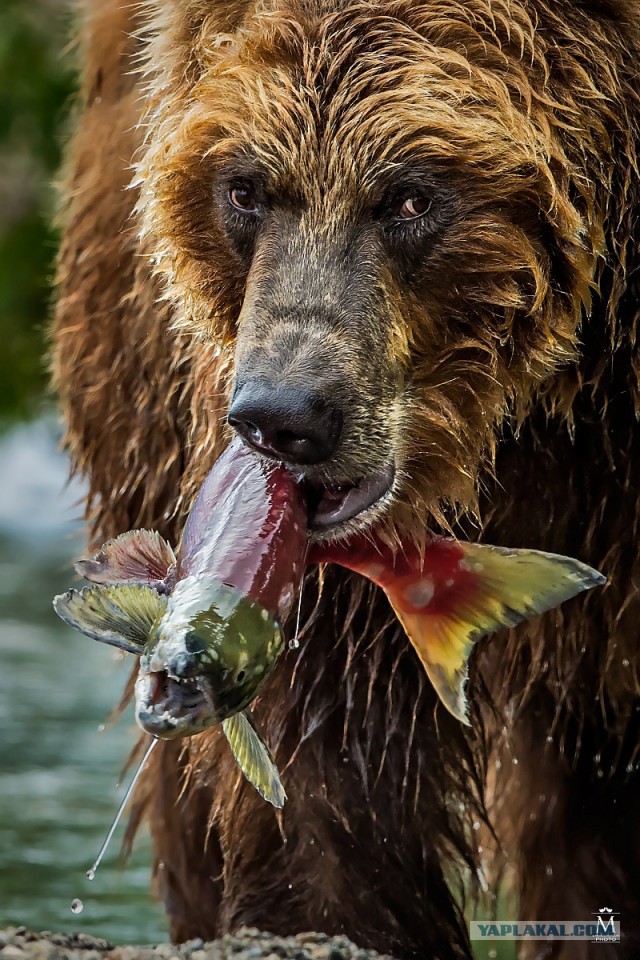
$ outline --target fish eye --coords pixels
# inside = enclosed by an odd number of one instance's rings
[[[246,675],[246,671],[244,670],[240,670],[237,675],[236,678],[236,682],[239,682],[238,683],[243,681]]]

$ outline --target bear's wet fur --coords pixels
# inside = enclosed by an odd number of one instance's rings
[[[84,5],[81,109],[68,157],[53,362],[75,468],[89,478],[88,518],[94,543],[141,525],[176,539],[195,491],[229,437],[225,423],[236,362],[272,378],[316,376],[346,404],[342,447],[320,476],[327,484],[364,475],[392,456],[397,479],[377,518],[387,527],[415,533],[427,524],[507,546],[538,548],[574,556],[604,571],[610,583],[527,626],[483,641],[474,655],[469,691],[474,724],[466,730],[443,710],[383,597],[358,577],[333,569],[309,577],[304,590],[302,644],[285,655],[255,711],[282,771],[289,800],[280,816],[244,781],[216,731],[158,749],[137,798],[132,825],[147,817],[154,837],[154,877],[175,939],[210,938],[245,924],[287,934],[314,928],[400,957],[470,958],[463,898],[505,877],[520,894],[519,916],[528,920],[588,919],[605,903],[621,913],[622,945],[554,943],[549,957],[636,957],[640,951],[640,706],[637,645],[640,440],[638,413],[640,34],[640,2],[554,2],[550,0],[230,0],[90,0]],[[259,226],[230,211],[225,185],[261,182]],[[403,201],[418,195],[427,211],[409,225],[397,214]],[[538,944],[523,944],[522,957],[537,956]]]

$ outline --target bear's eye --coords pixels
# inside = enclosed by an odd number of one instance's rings
[[[405,221],[418,219],[426,214],[431,207],[432,203],[431,199],[422,194],[417,194],[405,199],[400,206],[397,214],[399,219]]]
[[[232,207],[244,213],[256,213],[258,209],[258,201],[256,191],[253,185],[248,181],[238,181],[230,186],[227,195],[228,201]]]

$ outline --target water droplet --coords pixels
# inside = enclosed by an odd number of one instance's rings
[[[502,762],[499,760],[497,760],[495,764],[495,768],[499,770],[502,766]]]
[[[291,883],[288,884],[288,889],[291,890],[293,889],[293,884]]]
[[[480,822],[477,822],[477,821],[473,823],[473,830],[475,831],[479,831],[481,827],[481,826]]]
[[[87,879],[91,881],[94,880],[96,874],[126,806],[132,794],[140,776],[153,750],[159,741],[153,737],[148,747],[134,774],[107,833],[93,865],[87,870],[86,875]]]
[[[628,667],[630,666],[630,662],[629,659],[626,658],[622,660],[622,663],[624,667]]]
[[[495,960],[496,957],[497,959],[498,953],[497,955],[497,950],[492,948],[488,952],[488,958],[490,958],[490,960]]]
[[[546,874],[549,878],[553,876],[553,868],[551,865],[547,865],[545,869]]]
[[[103,733],[106,728],[106,727],[105,723],[100,723],[98,726],[98,732]]]
[[[519,763],[519,759],[514,757],[512,760],[512,764],[514,765],[518,765]]]
[[[289,648],[292,649],[298,649],[300,645],[300,641],[296,638],[294,638],[289,641]]]
[[[79,914],[83,911],[84,907],[83,901],[77,898],[72,901],[71,906],[71,912],[75,914]]]
[[[546,739],[546,742],[549,743],[553,743],[553,737],[552,735],[548,735]]]

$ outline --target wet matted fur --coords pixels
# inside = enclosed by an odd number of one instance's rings
[[[574,555],[606,572],[610,585],[531,624],[483,643],[475,658],[470,688],[474,724],[468,732],[443,711],[382,597],[356,576],[333,570],[309,579],[304,595],[306,625],[300,649],[287,651],[257,711],[283,773],[290,800],[279,817],[243,780],[215,732],[157,750],[134,813],[149,818],[155,844],[154,873],[176,938],[211,937],[245,923],[284,933],[316,928],[403,957],[468,958],[461,890],[499,875],[504,865],[520,891],[522,919],[585,919],[605,903],[622,913],[623,947],[554,944],[545,957],[636,957],[640,949],[640,793],[636,754],[640,727],[637,642],[638,601],[638,255],[639,3],[524,0],[224,0],[84,0],[82,109],[70,154],[54,343],[54,370],[76,468],[90,477],[88,514],[95,543],[140,524],[175,538],[194,493],[228,436],[223,429],[235,365],[266,364],[259,373],[300,383],[316,376],[341,399],[346,417],[341,448],[315,479],[343,483],[394,459],[397,479],[378,514],[387,526],[416,532],[430,522],[507,546],[528,546]],[[260,182],[267,214],[260,231],[231,219],[224,187],[238,178]],[[412,190],[429,199],[428,213],[415,225],[399,224],[393,210]]]

